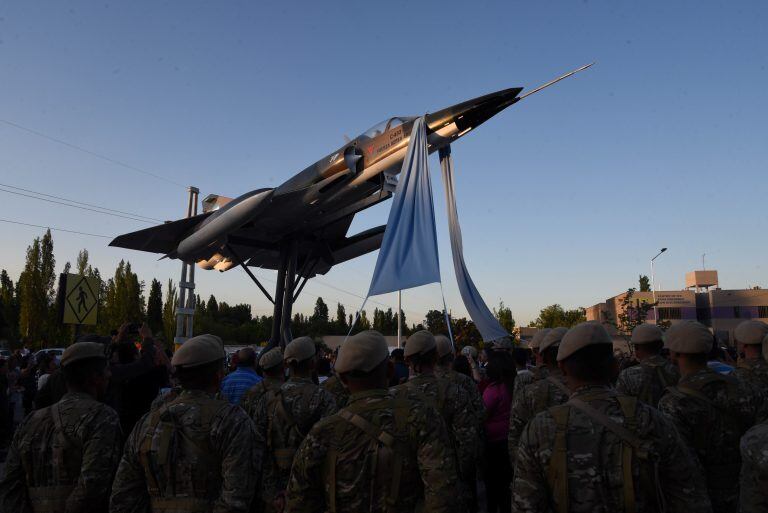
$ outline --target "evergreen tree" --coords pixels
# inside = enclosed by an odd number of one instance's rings
[[[14,283],[4,268],[0,273],[0,338],[10,341],[15,341],[18,335],[18,305],[16,299]]]
[[[161,283],[157,280],[153,278],[150,288],[150,290],[147,302],[147,324],[154,334],[163,330],[163,311],[162,288]]]
[[[318,297],[315,305],[312,320],[321,324],[327,324],[329,320],[329,311],[328,307],[321,297]]]
[[[362,310],[360,314],[355,331],[358,332],[372,329],[371,328],[371,324],[368,318],[365,310]]]
[[[177,289],[174,285],[172,280],[169,278],[165,301],[163,307],[163,330],[167,346],[172,348],[176,332],[176,313],[175,313],[178,303],[178,298]]]
[[[47,312],[45,306],[45,293],[43,289],[41,271],[41,249],[40,238],[34,238],[32,245],[28,246],[24,269],[20,276],[18,285],[19,291],[19,304],[20,308],[19,319],[19,327],[20,335],[28,338],[37,339],[41,333]]]
[[[207,309],[209,316],[213,319],[217,319],[219,312],[219,308],[218,303],[214,295],[210,295],[209,299],[207,303]]]
[[[346,334],[350,326],[347,323],[345,308],[341,303],[337,303],[337,308],[335,324],[335,328],[338,334]]]

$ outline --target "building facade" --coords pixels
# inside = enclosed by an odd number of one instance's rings
[[[667,321],[673,324],[685,320],[698,321],[710,328],[720,343],[733,345],[733,331],[742,321],[752,319],[768,322],[768,289],[750,289],[725,290],[718,288],[709,289],[717,286],[717,276],[715,271],[707,271],[705,285],[703,281],[688,278],[686,282],[690,288],[678,291],[656,291],[655,298],[657,303],[655,307],[648,309],[645,322]],[[611,325],[612,322],[616,322],[627,306],[625,304],[626,292],[585,309],[587,319],[606,323],[615,335],[616,331]],[[654,292],[634,292],[629,303],[637,309],[644,303],[654,304]]]

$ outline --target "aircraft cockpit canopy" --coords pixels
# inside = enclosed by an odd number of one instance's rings
[[[370,138],[374,138],[380,135],[390,129],[413,120],[417,118],[414,116],[401,116],[397,117],[393,117],[378,123],[363,133],[363,137]]]

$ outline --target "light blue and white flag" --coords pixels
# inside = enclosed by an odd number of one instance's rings
[[[431,183],[427,161],[428,156],[426,132],[424,118],[420,117],[415,121],[395,192],[384,236],[377,260],[368,295],[373,296],[410,288],[440,281],[439,261]]]
[[[475,285],[466,266],[463,254],[463,244],[461,230],[459,223],[455,197],[452,159],[450,155],[450,145],[440,149],[440,161],[446,197],[446,204],[448,216],[450,237],[454,268],[459,290],[464,304],[471,318],[482,336],[484,341],[489,342],[509,335],[486,305]]]

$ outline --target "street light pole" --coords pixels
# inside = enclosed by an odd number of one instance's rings
[[[656,296],[654,267],[654,263],[655,259],[659,257],[663,253],[667,251],[667,247],[663,247],[650,261],[651,267],[651,278],[652,296],[654,304],[654,319],[657,326],[659,321],[658,316],[658,310],[656,302]]]

